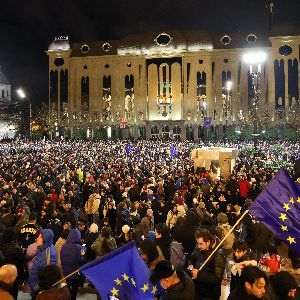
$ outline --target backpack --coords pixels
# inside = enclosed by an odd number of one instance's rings
[[[184,267],[186,260],[186,255],[183,247],[182,244],[176,241],[172,241],[170,245],[170,262],[174,265],[175,269],[179,269]]]
[[[221,247],[221,248],[225,250],[232,249],[233,244],[235,240],[235,237],[232,231],[231,233],[222,244]],[[221,231],[221,240],[225,237],[230,230],[232,228],[229,226],[219,226],[219,227]]]

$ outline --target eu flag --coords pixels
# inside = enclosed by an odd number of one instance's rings
[[[171,145],[170,149],[170,153],[171,157],[174,157],[177,153],[176,149],[174,145]]]
[[[300,255],[300,187],[296,184],[285,170],[281,168],[263,191],[259,195],[249,209],[250,214],[267,226],[275,235],[290,246],[296,254]]]
[[[126,144],[125,149],[126,153],[128,154],[131,150],[131,146],[128,144]]]
[[[124,300],[139,300],[143,299],[148,300],[152,300],[157,292],[157,287],[151,284],[149,280],[151,273],[150,271],[140,256],[134,242],[130,242],[124,246],[100,258],[81,267],[80,270],[95,287],[100,295],[102,300],[109,299],[113,297]]]
[[[209,129],[211,126],[211,117],[204,117],[203,126],[204,128]]]

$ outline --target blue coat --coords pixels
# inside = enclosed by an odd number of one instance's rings
[[[55,264],[56,266],[57,260],[57,255],[56,250],[53,244],[53,241],[54,235],[51,229],[45,229],[41,232],[43,240],[43,246],[39,247],[36,255],[33,261],[33,264],[31,269],[29,275],[28,283],[32,290],[32,293],[36,292],[39,289],[38,284],[38,273],[40,269],[44,267],[48,264]],[[48,262],[47,261],[47,252],[50,254],[49,257],[50,258]]]
[[[77,229],[71,229],[66,241],[63,246],[62,246],[60,255],[63,274],[65,276],[69,275],[71,273],[76,270],[84,263],[85,259],[85,253],[83,248],[80,243],[81,239],[81,235],[79,230]]]

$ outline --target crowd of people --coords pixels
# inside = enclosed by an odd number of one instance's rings
[[[203,267],[204,261],[272,178],[276,171],[263,162],[270,160],[283,160],[294,163],[300,152],[300,144],[285,142],[285,151],[278,153],[269,152],[270,143],[260,143],[255,154],[243,151],[247,143],[199,142],[196,146],[210,146],[235,147],[240,149],[235,167],[229,179],[218,176],[213,165],[210,170],[199,167],[195,168],[189,152],[196,144],[189,141],[103,141],[99,142],[85,141],[62,141],[24,142],[20,141],[0,144],[0,267],[0,295],[5,293],[2,299],[17,299],[19,289],[31,294],[32,299],[76,299],[78,289],[86,279],[76,270],[85,263],[100,257],[134,240],[144,261],[152,272],[152,281],[158,281],[165,290],[160,299],[204,299],[209,300],[219,299],[221,295],[221,285],[230,285],[230,299],[285,299],[296,296],[297,284],[291,272],[300,273],[300,258],[290,250],[288,254],[290,263],[289,272],[282,270],[282,260],[277,253],[281,242],[262,223],[255,221],[249,213]],[[287,282],[283,294],[278,288],[278,282]],[[54,286],[64,275],[75,274]],[[273,274],[269,279],[266,272]]]

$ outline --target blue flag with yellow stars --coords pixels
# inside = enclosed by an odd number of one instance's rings
[[[156,286],[151,284],[149,281],[151,275],[150,271],[140,256],[134,242],[130,242],[124,246],[104,256],[81,267],[80,270],[94,286],[103,300],[107,299],[138,300],[144,299],[147,300],[154,299],[155,294],[157,294],[158,290]]]
[[[170,153],[171,157],[174,157],[177,153],[176,149],[174,145],[171,145],[170,149]]]
[[[126,153],[128,154],[131,150],[131,146],[128,144],[126,144],[125,149]]]
[[[249,213],[264,224],[279,238],[292,248],[296,254],[300,255],[300,187],[296,184],[285,170],[281,168],[263,191],[259,195],[249,209]]]

